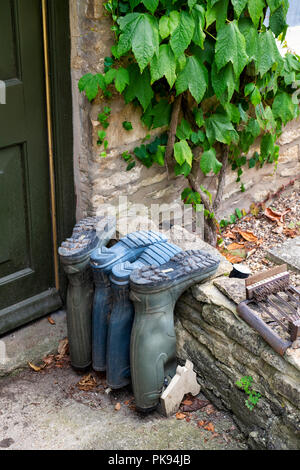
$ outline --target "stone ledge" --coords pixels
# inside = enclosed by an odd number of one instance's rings
[[[231,410],[237,423],[242,431],[248,438],[249,447],[259,449],[300,449],[300,357],[299,350],[288,350],[284,357],[279,356],[263,339],[259,334],[240,319],[236,311],[236,304],[243,300],[244,292],[244,281],[225,277],[220,277],[209,282],[196,286],[181,297],[176,306],[177,355],[180,361],[191,360],[194,364],[203,392],[217,407]],[[261,393],[262,397],[255,409],[251,412],[245,406],[246,395],[234,383],[244,375],[251,375],[254,380],[253,388]]]

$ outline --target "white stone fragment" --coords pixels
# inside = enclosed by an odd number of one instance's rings
[[[200,390],[200,386],[197,381],[196,374],[193,369],[193,363],[187,359],[185,366],[178,366],[177,369],[176,374],[173,378],[168,386],[161,396],[160,403],[160,410],[167,418],[177,412],[184,396],[189,393],[195,396],[199,394]]]

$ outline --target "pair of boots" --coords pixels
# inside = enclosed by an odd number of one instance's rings
[[[134,316],[134,307],[129,298],[129,276],[135,270],[149,265],[158,266],[165,263],[182,249],[167,242],[166,238],[159,234],[152,231],[148,232],[140,231],[128,235],[122,239],[111,249],[103,248],[94,252],[91,257],[91,264],[94,276],[95,288],[93,311],[93,337],[92,341],[93,357],[93,368],[98,371],[106,371],[106,378],[108,386],[113,389],[122,388],[131,382],[130,366],[130,343],[131,333]]]
[[[76,369],[84,369],[91,364],[92,352],[92,315],[93,286],[89,264],[90,256],[96,287],[93,320],[94,365],[95,369],[104,369],[108,357],[108,383],[116,389],[130,382],[130,363],[133,389],[138,410],[146,412],[156,409],[162,391],[176,372],[176,341],[173,314],[176,301],[185,290],[211,276],[217,271],[220,260],[212,254],[199,250],[183,252],[176,246],[169,244],[158,234],[151,232],[140,232],[129,235],[110,249],[99,249],[108,242],[110,230],[114,229],[112,221],[86,219],[76,226],[73,235],[60,249],[60,254],[70,281],[67,302],[68,332],[70,345],[71,363]],[[97,230],[93,227],[96,223],[102,227]],[[134,305],[134,315],[130,298]],[[109,351],[107,355],[106,350],[107,343]]]

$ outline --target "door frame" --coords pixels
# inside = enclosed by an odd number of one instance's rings
[[[73,137],[71,65],[70,61],[71,53],[70,23],[69,16],[69,0],[47,0],[47,10],[49,61],[51,100],[52,130],[55,188],[55,203],[57,227],[57,241],[58,245],[71,234],[75,219],[75,204],[73,158]],[[59,290],[54,286],[49,286],[48,290],[14,305],[8,307],[0,311],[0,336],[29,322],[42,317],[62,307],[65,298],[67,282],[61,266],[59,264]],[[54,274],[55,260],[54,248],[52,252],[53,260],[52,265]],[[49,208],[49,215],[52,219],[52,225],[54,215]],[[42,2],[41,5],[41,27],[43,27],[42,14]],[[45,116],[47,115],[46,96],[45,97]],[[49,175],[49,188],[50,186],[50,173]]]
[[[76,203],[74,188],[73,143],[73,118],[71,67],[71,39],[69,5],[69,0],[48,0],[47,4],[49,56],[50,68],[51,101],[52,115],[52,132],[54,156],[55,190],[57,227],[57,239],[58,245],[71,234],[75,223]],[[67,280],[61,265],[59,264],[60,295],[65,299]]]

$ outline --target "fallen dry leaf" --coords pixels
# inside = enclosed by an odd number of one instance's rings
[[[97,383],[95,379],[92,374],[89,374],[85,376],[78,382],[77,386],[80,390],[85,391],[89,391],[93,389],[97,386]],[[56,364],[56,367],[62,367],[62,365],[60,364]]]
[[[206,422],[207,421],[201,420],[199,421],[198,421],[197,425],[198,427],[202,427],[205,426]]]
[[[48,321],[51,325],[55,325],[56,324],[54,320],[50,317],[48,317]]]
[[[279,226],[280,225],[284,222],[284,216],[291,211],[291,209],[287,209],[287,210],[283,212],[279,212],[275,211],[270,208],[266,208],[264,212],[264,215],[271,220],[276,222]]]
[[[231,231],[226,231],[223,235],[222,233],[222,237],[225,238],[236,239],[236,235]]]
[[[182,404],[186,406],[189,406],[193,404],[193,401],[189,399],[187,399],[183,401]]]
[[[259,214],[260,210],[260,208],[256,205],[254,204],[256,203],[252,203],[250,206],[250,210],[251,214],[255,216],[255,217]]]
[[[115,411],[120,411],[121,408],[121,404],[119,403],[117,403],[115,407]]]
[[[186,422],[190,422],[191,420],[191,418],[187,417],[186,418]]]
[[[64,338],[66,339],[61,340],[58,347],[58,356],[57,358],[58,360],[68,354],[69,350],[69,345],[68,338]]]
[[[247,241],[256,243],[258,240],[258,238],[252,233],[254,232],[238,230],[238,232],[242,237],[243,238]]]
[[[129,405],[130,401],[128,400],[124,402],[124,405]]]
[[[50,355],[48,356],[44,358],[43,357],[43,361],[46,365],[47,366],[51,365],[51,363],[52,365],[55,359],[55,356],[54,355]]]
[[[43,370],[46,365],[41,366],[37,366],[32,363],[28,362],[29,367],[36,372],[41,372],[39,371]]]
[[[178,412],[176,414],[176,419],[178,420],[182,420],[186,418],[186,415],[184,413]]]
[[[291,238],[295,238],[298,234],[298,230],[296,229],[285,228],[284,227],[283,232],[287,237]]]
[[[180,409],[184,412],[193,412],[203,408],[207,406],[209,402],[206,400],[201,400],[197,398],[193,399],[195,400],[185,400],[192,403],[189,405],[184,403],[183,401],[183,405]]]
[[[245,244],[243,243],[231,243],[231,244],[227,246],[227,250],[231,251],[233,250],[237,250],[245,248]]]
[[[229,253],[225,253],[224,255],[229,262],[233,264],[240,263],[244,261],[244,258],[239,257],[235,255],[233,255]]]
[[[207,424],[204,428],[204,429],[213,433],[215,433],[215,429],[213,424],[211,422]]]

